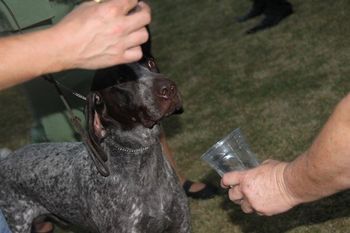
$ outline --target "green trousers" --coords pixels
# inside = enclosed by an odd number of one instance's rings
[[[23,85],[23,88],[27,97],[34,120],[31,132],[31,137],[33,143],[49,141],[53,142],[66,141],[74,141],[79,140],[79,138],[74,131],[68,117],[67,111],[54,86],[49,82],[42,78],[38,78]],[[63,72],[54,75],[55,79],[64,84],[64,85],[85,96],[88,94],[94,73],[93,71],[77,70],[73,70],[75,71]],[[62,89],[76,116],[82,119],[82,123],[85,124],[84,117],[84,112],[85,102],[68,92]]]

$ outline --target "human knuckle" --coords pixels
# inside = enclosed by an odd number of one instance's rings
[[[245,205],[241,205],[241,208],[243,212],[248,214],[253,212],[253,209],[247,204],[243,204]]]
[[[241,187],[241,189],[242,193],[247,194],[249,194],[251,189],[250,185],[245,183],[246,184],[242,184]]]
[[[138,1],[136,0],[120,0],[120,3],[124,5],[128,4],[132,5],[137,4]]]
[[[271,216],[272,214],[269,210],[268,206],[265,202],[261,202],[260,199],[255,198],[251,198],[250,201],[251,205],[255,212],[256,212],[265,216]]]
[[[253,200],[252,199],[251,203],[254,208],[254,210],[265,215],[265,208],[261,205],[260,205]]]
[[[116,24],[113,28],[113,34],[120,35],[121,35],[125,34],[126,30],[126,26],[123,24]]]
[[[124,53],[123,60],[125,60],[125,62],[132,62],[140,60],[142,58],[143,54],[140,46],[133,48],[131,53]]]
[[[265,208],[259,207],[254,207],[255,211],[261,215],[266,216],[271,216],[273,215],[272,212],[267,211]]]
[[[232,202],[234,199],[234,195],[232,190],[231,189],[228,193],[229,198]]]
[[[118,0],[118,4],[123,10],[124,11],[131,8],[136,7],[136,6],[138,2],[138,0]]]
[[[135,51],[135,59],[137,60],[141,59],[143,55],[141,47],[137,47]]]
[[[102,8],[101,9],[101,13],[102,13],[104,17],[111,18],[113,18],[117,16],[121,13],[121,10],[119,6],[114,4],[111,4],[107,5]]]
[[[141,31],[141,33],[140,37],[142,41],[143,42],[144,42],[148,41],[149,37],[149,34],[146,29],[145,29]]]
[[[233,193],[233,195],[236,199],[240,199],[244,197],[244,195],[239,191],[237,191]]]
[[[232,181],[231,182],[232,179],[230,175],[231,174],[225,174],[222,179],[223,183],[228,186],[230,185]]]
[[[144,21],[147,25],[148,24],[151,22],[152,18],[151,13],[149,11],[145,11],[147,12],[144,12]]]
[[[229,193],[229,197],[231,201],[237,200],[236,199],[236,194],[234,190],[232,189],[230,189]]]

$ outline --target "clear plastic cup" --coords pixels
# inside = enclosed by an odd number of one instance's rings
[[[215,144],[206,152],[200,157],[206,162],[221,176],[225,173],[232,171],[236,171],[243,170],[251,168],[256,167],[259,163],[256,156],[252,151],[247,143],[243,134],[239,128],[237,128],[228,135],[219,141]]]

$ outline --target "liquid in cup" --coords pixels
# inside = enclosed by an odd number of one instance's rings
[[[200,157],[207,163],[221,176],[225,173],[232,171],[237,171],[244,170],[250,168],[256,167],[259,163],[255,155],[252,151],[247,143],[243,134],[239,128],[237,128],[231,132],[231,133],[215,144],[205,153]]]

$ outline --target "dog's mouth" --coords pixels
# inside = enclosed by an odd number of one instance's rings
[[[182,104],[180,99],[176,100],[178,101],[172,103],[172,104],[169,105],[168,109],[165,113],[162,118],[165,118],[175,114],[180,114],[184,111],[183,110]],[[177,98],[179,98],[178,96]]]
[[[161,121],[148,119],[143,119],[142,121],[142,125],[146,128],[152,129],[150,128],[152,128],[160,122]]]
[[[147,114],[142,117],[141,116],[141,121],[145,128],[153,128],[155,124],[156,125],[160,123],[163,119],[175,114],[181,114],[183,111],[182,102],[179,94],[178,92],[176,98],[169,100],[165,101],[163,100],[159,100],[159,114],[152,116],[154,117],[149,116],[152,114]]]

